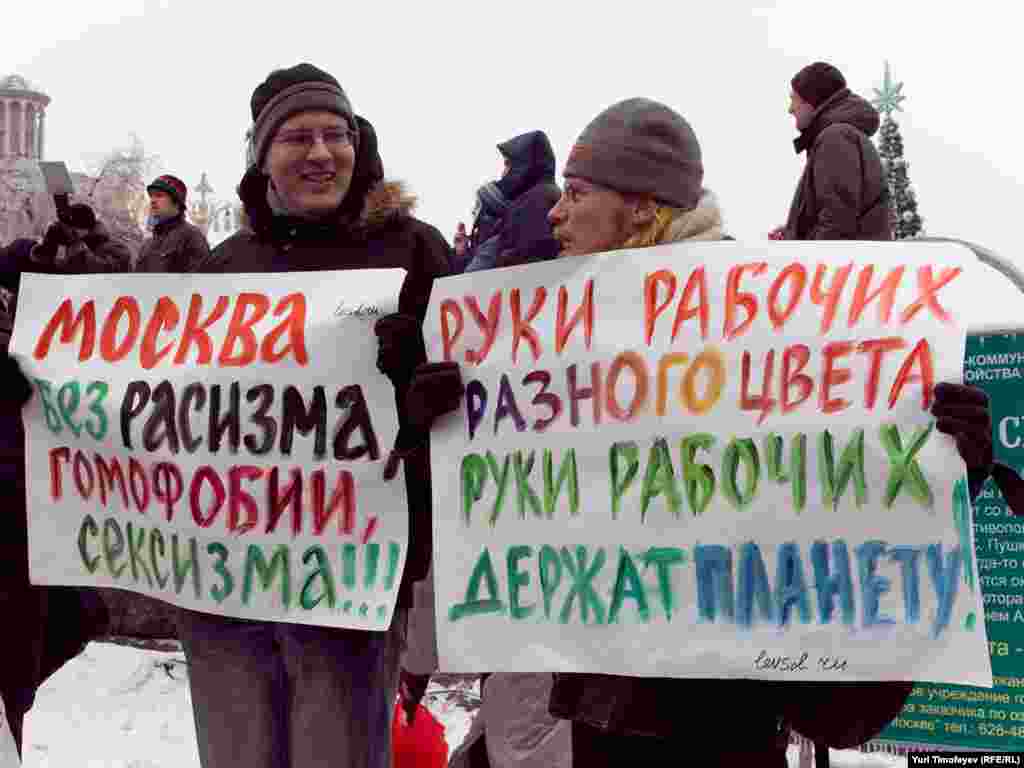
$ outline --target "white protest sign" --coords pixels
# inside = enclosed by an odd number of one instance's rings
[[[973,255],[956,245],[831,243],[677,244],[447,278],[435,283],[425,331],[430,359],[459,361],[468,390],[460,410],[437,423],[432,436],[436,599],[441,666],[445,671],[590,672],[643,676],[842,680],[928,680],[992,685],[963,465],[951,438],[936,431],[930,413],[934,383],[961,380],[966,334],[958,312],[977,297]]]
[[[385,483],[382,468],[398,430],[393,386],[376,368],[375,319],[396,310],[404,269],[279,274],[181,275],[23,276],[12,347],[36,392],[26,409],[30,575],[33,583],[108,586],[134,590],[191,609],[230,616],[380,631],[389,627],[407,552],[407,505],[403,474]]]

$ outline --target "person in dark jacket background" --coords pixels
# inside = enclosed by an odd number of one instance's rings
[[[178,627],[190,668],[190,681],[201,763],[206,768],[311,768],[328,764],[380,768],[390,765],[390,720],[396,696],[399,660],[412,584],[426,574],[431,554],[430,488],[426,433],[408,420],[404,395],[416,367],[427,359],[421,330],[434,278],[447,273],[449,245],[437,230],[411,216],[414,200],[399,183],[385,181],[374,128],[355,112],[336,78],[308,63],[272,72],[251,96],[254,162],[238,187],[250,225],[218,245],[195,271],[207,273],[312,271],[401,267],[407,272],[399,297],[399,312],[379,319],[375,329],[379,342],[378,368],[393,382],[400,429],[394,456],[403,460],[409,501],[409,550],[390,631],[372,632],[228,618],[183,609]],[[394,477],[399,466],[388,460],[384,477]]]
[[[506,170],[501,178],[480,188],[477,194],[477,214],[470,234],[466,237],[464,224],[460,224],[456,235],[453,273],[470,272],[551,259],[557,255],[558,248],[546,216],[561,195],[555,180],[555,155],[545,132],[537,130],[522,134],[497,146],[504,160]]]
[[[97,218],[92,208],[84,204],[69,205],[66,221],[53,224],[48,232],[55,230],[60,232],[59,244],[65,248],[64,259],[58,259],[60,273],[65,274],[88,274],[121,273],[131,271],[132,251],[127,244],[112,237],[105,224]],[[45,236],[42,248],[47,244]]]
[[[187,197],[187,187],[181,179],[167,173],[154,180],[147,188],[150,199],[150,222],[154,233],[141,247],[135,271],[146,273],[189,272],[209,256],[210,252],[208,241],[201,230],[185,220]]]
[[[20,286],[20,275],[25,272],[72,275],[83,274],[123,273],[131,270],[132,252],[128,245],[112,237],[104,224],[98,220],[91,206],[79,203],[68,206],[62,219],[51,224],[40,241],[24,238],[17,239],[0,251],[0,271],[5,288],[16,294]]]
[[[23,719],[33,703],[36,688],[40,681],[45,633],[46,591],[29,584],[25,508],[24,435],[19,411],[31,395],[31,388],[7,352],[14,318],[4,310],[0,315],[0,450],[0,607],[5,615],[17,618],[0,637],[0,693],[17,749],[21,752]],[[4,280],[5,287],[12,285],[9,278]]]
[[[816,62],[804,68],[793,77],[789,112],[793,115],[800,135],[793,143],[797,154],[806,152],[806,164],[794,195],[786,225],[771,232],[772,239],[801,240],[891,240],[893,231],[887,183],[879,152],[870,138],[879,130],[880,118],[876,109],[867,101],[847,88],[845,79],[838,69],[826,62]]]
[[[126,272],[130,267],[130,248],[111,239],[88,205],[71,205],[64,221],[50,225],[41,243],[23,237],[0,249],[0,287],[9,299],[0,312],[0,611],[16,619],[0,636],[0,692],[17,749],[21,752],[24,717],[33,704],[37,688],[70,659],[78,655],[90,640],[105,634],[110,620],[104,601],[95,590],[64,586],[34,586],[29,582],[25,463],[25,437],[20,410],[32,395],[32,386],[8,351],[23,272],[50,274],[80,274]]]

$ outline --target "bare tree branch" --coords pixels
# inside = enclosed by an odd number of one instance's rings
[[[147,154],[143,142],[133,132],[130,144],[112,149],[101,161],[97,167],[89,197],[93,197],[97,187],[101,181],[113,178],[118,186],[135,187],[145,187],[147,179],[154,167],[158,166],[159,160],[156,156]]]
[[[93,166],[94,174],[73,173],[77,201],[88,203],[112,234],[136,246],[144,240],[145,232],[136,213],[145,195],[145,186],[160,162],[156,156],[147,154],[143,143],[136,134],[131,134],[128,142],[109,151]],[[0,163],[0,241],[5,242],[18,237],[36,237],[42,234],[55,216],[54,203],[44,187],[41,174],[24,165],[26,161]]]

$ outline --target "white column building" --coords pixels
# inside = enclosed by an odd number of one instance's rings
[[[33,87],[23,78],[17,75],[10,75],[0,79],[0,158],[24,158],[37,161],[45,158],[45,113],[50,101],[49,97]]]

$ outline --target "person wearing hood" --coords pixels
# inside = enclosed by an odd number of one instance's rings
[[[455,238],[453,273],[463,273],[552,259],[557,255],[557,244],[553,239],[547,215],[561,194],[555,182],[555,156],[549,140],[543,131],[536,130],[512,138],[496,147],[504,160],[504,173],[500,179],[482,186],[477,193],[476,216],[470,235],[466,235],[465,226],[460,223]]]
[[[414,200],[398,182],[385,181],[373,125],[356,113],[337,79],[308,62],[271,72],[251,95],[253,163],[238,187],[249,225],[219,244],[194,270],[201,273],[247,273],[392,268],[406,269],[397,313],[379,319],[375,327],[379,345],[377,365],[394,385],[400,434],[385,470],[385,479],[393,479],[402,464],[409,502],[409,548],[391,628],[383,633],[224,617],[182,609],[178,631],[187,657],[201,764],[206,768],[311,768],[328,765],[387,768],[391,753],[390,725],[397,694],[399,660],[413,584],[425,576],[431,557],[431,501],[427,433],[407,418],[404,395],[415,368],[427,359],[421,329],[434,279],[447,273],[449,245],[435,228],[412,217]]]
[[[148,221],[154,234],[141,247],[135,271],[143,273],[158,273],[189,272],[209,256],[210,252],[208,241],[200,229],[185,220],[185,213],[187,209],[187,187],[181,179],[169,174],[158,176],[147,188],[150,201],[150,215]]]
[[[888,186],[880,155],[871,138],[880,129],[879,113],[868,101],[848,89],[842,73],[830,63],[815,62],[802,69],[792,78],[789,113],[793,116],[800,135],[793,143],[797,154],[806,153],[806,164],[794,195],[786,224],[770,233],[772,239],[799,240],[893,240],[893,226]]]

